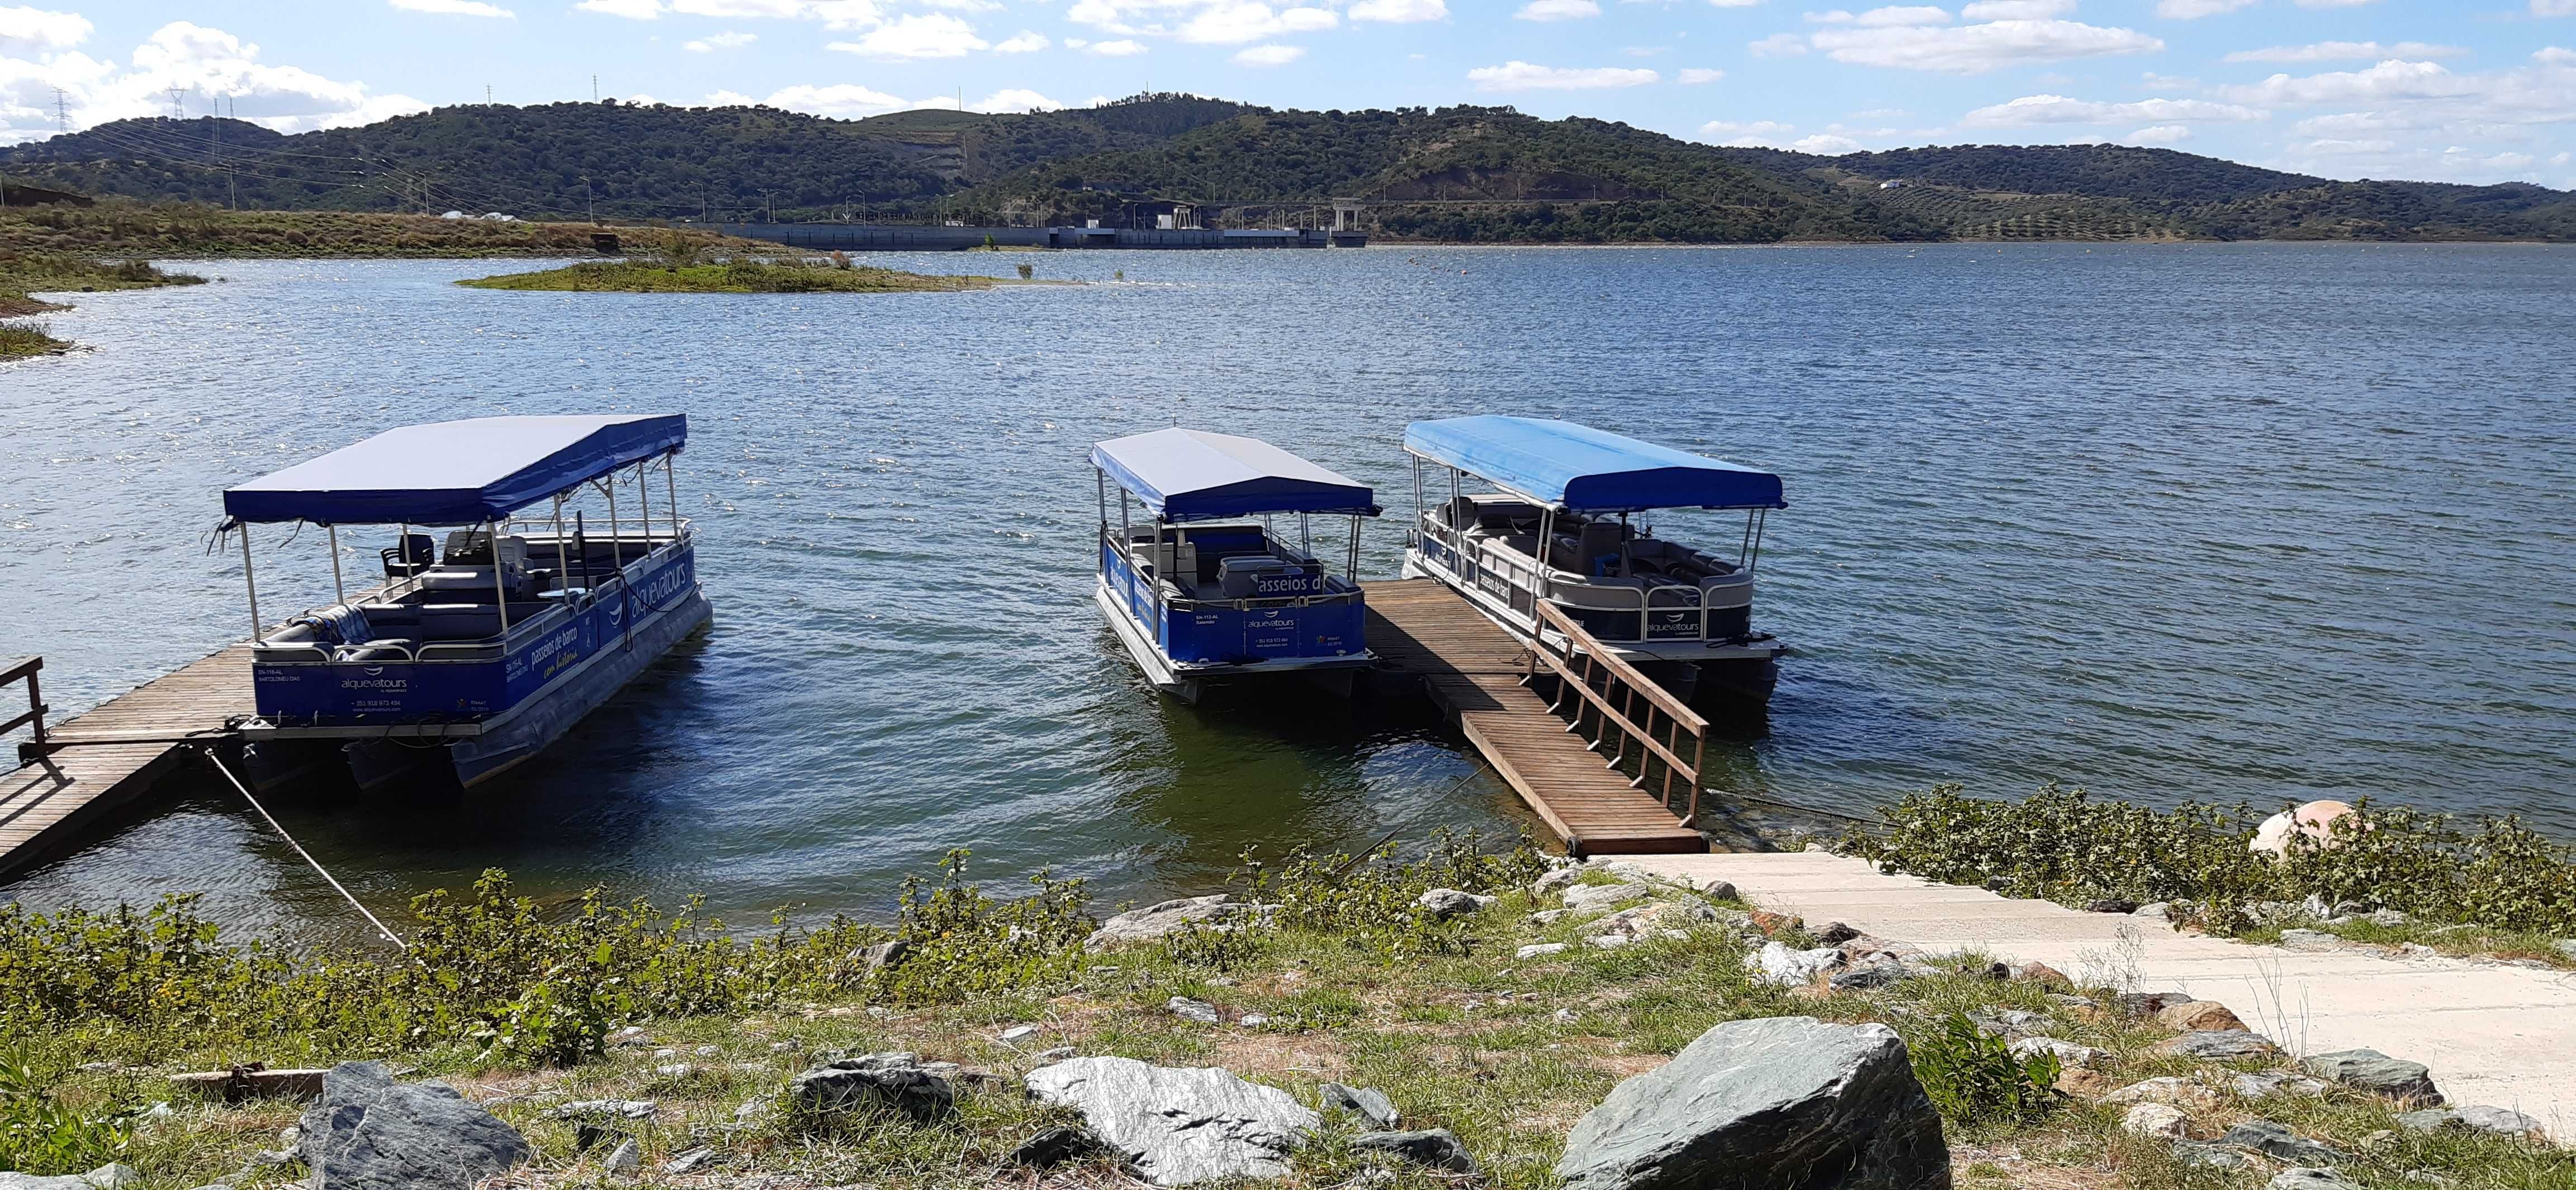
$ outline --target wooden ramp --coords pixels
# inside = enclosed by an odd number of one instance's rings
[[[246,642],[225,649],[135,689],[69,721],[48,727],[37,720],[38,740],[52,743],[43,758],[0,776],[0,876],[63,852],[94,822],[135,799],[183,761],[186,749],[178,740],[193,733],[222,732],[229,716],[250,714],[254,706],[249,647]],[[30,703],[42,707],[35,676],[42,663],[33,658],[0,664],[0,686],[21,675],[27,680]]]
[[[1420,678],[1427,694],[1457,722],[1463,734],[1576,855],[1706,852],[1706,840],[1655,796],[1637,788],[1523,680],[1532,672],[1528,648],[1436,579],[1367,581],[1367,643],[1386,669]]]

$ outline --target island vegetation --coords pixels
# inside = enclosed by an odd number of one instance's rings
[[[59,353],[70,348],[70,343],[51,337],[49,324],[32,320],[28,316],[70,309],[68,304],[39,299],[31,294],[85,292],[200,284],[206,279],[192,274],[165,272],[144,259],[103,260],[79,253],[24,251],[0,246],[0,359]]]
[[[1939,146],[1833,156],[1698,144],[1609,121],[1536,119],[1504,106],[1297,111],[1177,94],[1145,94],[1088,108],[1014,115],[916,110],[852,122],[759,107],[683,108],[652,104],[459,105],[362,126],[284,135],[237,120],[136,118],[0,150],[0,167],[34,184],[87,194],[304,211],[510,213],[527,220],[689,223],[880,220],[1016,224],[1143,221],[1180,203],[1238,222],[1301,223],[1341,199],[1364,203],[1363,228],[1382,239],[1516,243],[2002,240],[2341,239],[2395,241],[2576,239],[2576,195],[2535,185],[2328,180],[2163,149],[2111,145]],[[402,237],[377,227],[349,244]]]
[[[205,203],[103,199],[88,207],[67,204],[0,209],[0,252],[98,257],[221,258],[248,257],[523,257],[556,258],[594,255],[598,235],[633,236],[635,229],[568,222],[497,220],[323,210],[231,210]],[[695,228],[662,228],[645,232],[655,244],[681,240],[702,253],[777,252],[776,244],[723,236]]]
[[[962,851],[933,879],[909,881],[888,923],[775,921],[750,931],[593,892],[549,912],[490,872],[469,891],[421,896],[399,925],[404,949],[289,949],[228,937],[184,896],[147,908],[0,914],[0,1167],[57,1174],[123,1161],[160,1185],[283,1185],[304,1175],[320,1138],[276,1139],[305,1109],[296,1097],[261,1098],[251,1071],[368,1059],[449,1081],[505,1127],[519,1187],[602,1184],[933,1187],[1122,1185],[1132,1156],[1099,1145],[1091,1109],[1032,1097],[1046,1068],[1082,1055],[1216,1070],[1328,1107],[1298,1144],[1277,1154],[1286,1187],[1552,1188],[1582,1147],[1580,1120],[1624,1081],[1655,1069],[1720,1027],[1888,1026],[1951,1172],[1969,1188],[2216,1190],[2260,1185],[2277,1166],[2323,1152],[2360,1184],[2563,1185],[2576,1178],[2576,1155],[2516,1131],[2511,1112],[2459,1120],[2269,1046],[2224,1005],[2143,994],[2121,984],[2117,955],[2077,973],[1950,955],[1747,908],[1728,886],[1682,887],[1618,863],[1587,864],[1445,836],[1417,854],[1247,856],[1225,893],[1097,921],[1084,884],[1040,873],[1016,896],[970,882]],[[174,1095],[174,1074],[236,1071],[194,1084],[209,1095]],[[1377,1102],[1417,1132],[1387,1133]],[[380,1144],[432,1143],[388,1128]]]
[[[661,293],[853,293],[948,292],[989,289],[1001,282],[986,277],[929,275],[857,265],[843,254],[826,259],[738,259],[702,262],[691,258],[584,262],[547,270],[502,274],[457,282],[464,286],[487,289],[529,291]]]

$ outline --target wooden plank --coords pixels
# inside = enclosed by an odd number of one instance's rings
[[[57,739],[147,737],[136,742],[114,742],[63,748],[0,777],[0,874],[14,871],[64,850],[93,822],[136,799],[179,763],[183,749],[171,737],[223,731],[233,717],[251,714],[255,707],[248,643],[228,647],[112,699],[66,722],[48,725],[48,735]]]
[[[1386,669],[1420,678],[1427,694],[1458,722],[1461,731],[1529,807],[1577,854],[1704,853],[1706,841],[1656,798],[1635,788],[1523,682],[1531,662],[1521,643],[1436,579],[1366,582],[1368,643]]]

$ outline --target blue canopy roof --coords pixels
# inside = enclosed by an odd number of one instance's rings
[[[247,522],[309,521],[319,524],[372,524],[467,525],[493,520],[615,469],[680,448],[686,440],[686,417],[679,414],[488,417],[401,427],[225,491],[223,505],[230,518]]]
[[[1786,508],[1781,477],[1561,420],[1487,415],[1419,422],[1408,425],[1404,444],[1409,450],[1488,480],[1536,501],[1580,512],[1620,512],[1659,508]]]
[[[1369,487],[1254,438],[1172,428],[1097,443],[1090,460],[1123,488],[1141,498],[1149,510],[1167,521],[1211,519],[1271,512],[1292,512],[1376,516],[1380,511]]]

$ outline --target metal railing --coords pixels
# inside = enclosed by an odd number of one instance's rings
[[[1558,689],[1549,711],[1562,714],[1572,699],[1570,733],[1595,732],[1589,750],[1609,749],[1606,760],[1608,768],[1620,770],[1635,744],[1635,774],[1629,785],[1642,791],[1656,767],[1662,770],[1660,799],[1672,811],[1677,778],[1687,795],[1686,806],[1680,813],[1682,825],[1696,828],[1708,721],[1627,662],[1613,654],[1561,609],[1543,602],[1538,605],[1540,627],[1554,629],[1562,643],[1551,643],[1547,631],[1533,633],[1526,683],[1534,684],[1544,670],[1555,677]],[[1680,754],[1686,745],[1691,755],[1686,762]]]
[[[1448,570],[1466,584],[1496,594],[1478,579],[1490,578],[1503,589],[1500,596],[1515,614],[1531,615],[1521,605],[1543,606],[1559,600],[1559,591],[1580,590],[1581,601],[1563,601],[1584,611],[1638,618],[1636,635],[1611,639],[1620,644],[1729,641],[1740,637],[1712,635],[1711,616],[1724,609],[1709,606],[1707,588],[1675,581],[1666,585],[1604,586],[1587,582],[1561,583],[1534,558],[1524,565],[1517,549],[1504,544],[1511,557],[1492,559],[1481,546],[1495,543],[1496,538],[1472,538],[1465,530],[1446,524],[1434,509],[1422,513],[1423,533],[1440,541],[1449,550]],[[1687,635],[1659,636],[1651,631],[1651,616],[1683,613],[1696,620],[1696,628]]]
[[[35,763],[46,757],[51,749],[44,719],[50,708],[42,701],[38,674],[44,663],[40,656],[27,656],[0,664],[0,687],[23,680],[26,686],[29,710],[0,724],[0,736],[24,726],[32,727],[32,739],[20,746],[19,764]]]

